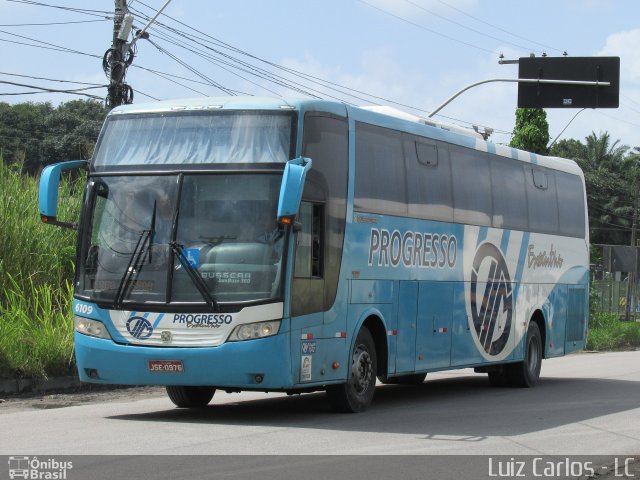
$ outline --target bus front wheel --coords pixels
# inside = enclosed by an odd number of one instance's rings
[[[352,355],[350,375],[346,383],[328,386],[326,390],[329,402],[335,411],[349,413],[354,413],[366,410],[372,401],[375,389],[377,373],[377,360],[374,340],[369,330],[364,326],[358,333]]]
[[[199,408],[206,407],[212,399],[216,389],[212,387],[192,386],[168,386],[165,388],[170,399],[177,407],[184,408]]]

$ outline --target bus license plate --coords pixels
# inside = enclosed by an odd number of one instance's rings
[[[149,360],[148,365],[149,371],[154,372],[184,373],[184,368],[182,360]]]

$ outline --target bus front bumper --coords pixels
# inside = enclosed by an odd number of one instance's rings
[[[76,363],[81,381],[102,384],[135,385],[167,385],[212,386],[223,388],[254,389],[261,390],[280,390],[292,387],[292,375],[291,370],[283,367],[291,364],[288,334],[279,334],[271,337],[240,342],[230,342],[214,347],[151,347],[117,344],[111,340],[92,337],[75,332]],[[178,372],[155,369],[160,363],[182,371]]]

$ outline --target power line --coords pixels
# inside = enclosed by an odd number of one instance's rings
[[[628,124],[633,126],[640,127],[640,124],[634,123],[627,120],[622,119],[606,114],[599,110],[595,110],[598,114],[602,115],[611,119]]]
[[[152,96],[148,94],[143,92],[136,88],[133,88],[133,90],[137,93],[149,98],[153,100],[159,101],[161,99]]]
[[[426,12],[443,20],[480,35],[501,42],[511,45],[526,51],[528,50],[527,47],[514,43],[504,39],[499,38],[468,26],[448,18],[444,16],[430,10],[424,7],[413,1],[409,0],[404,0],[405,2],[410,4],[421,10]],[[541,50],[540,53],[544,53]]]
[[[83,93],[82,92],[86,90],[106,87],[106,85],[100,86],[95,86],[87,87],[76,89],[65,90],[57,89],[52,89],[44,87],[25,84],[0,80],[0,84],[5,84],[9,85],[35,89],[42,90],[38,92],[10,93],[0,93],[0,95],[15,95],[26,94],[49,93],[61,93],[70,94],[81,95],[101,100],[103,98],[94,95]]]
[[[195,83],[206,85],[210,85],[208,83],[196,80],[178,76],[162,72],[139,65],[133,64],[132,67],[136,68],[141,69],[155,75],[160,77],[170,82],[180,86],[203,96],[207,96],[207,94],[192,88],[168,77],[180,78],[181,79]]]
[[[388,11],[373,5],[364,0],[357,0],[364,4],[385,14],[390,16],[421,29],[444,38],[451,41],[482,51],[492,54],[496,54],[491,50],[489,50],[474,44],[463,41],[459,39],[442,33],[419,24],[405,18],[399,16]]]
[[[611,223],[603,220],[591,217],[589,217],[589,220],[592,221],[597,222],[597,223],[611,226],[615,227],[621,230],[630,231],[632,230],[631,227],[626,227],[622,225],[618,224]]]
[[[186,63],[157,44],[149,39],[146,39],[161,52],[168,56],[204,80],[209,82],[211,86],[213,86],[217,88],[223,92],[233,96],[237,95],[237,91],[229,89],[223,86],[217,82],[211,79]]]
[[[26,78],[41,80],[45,80],[54,82],[67,83],[95,86],[105,86],[100,84],[85,82],[74,81],[66,80],[54,79],[45,77],[41,77],[29,75],[20,74],[4,72],[0,71],[0,75],[15,76],[19,77]]]
[[[503,32],[515,37],[540,46],[544,47],[549,50],[553,50],[558,52],[562,52],[564,51],[544,44],[543,44],[507,30],[503,28],[485,21],[466,12],[442,0],[435,0],[440,3],[466,16],[486,25]]]
[[[39,45],[25,44],[20,42],[9,40],[4,39],[0,39],[0,41],[4,41],[10,43],[16,43],[30,46],[35,47],[76,54],[97,58],[101,58],[100,56],[83,52],[40,40],[6,31],[0,29],[0,33],[2,33],[13,37],[17,37],[38,43],[43,45]],[[18,0],[11,0],[16,1]]]
[[[31,23],[9,24],[0,24],[0,27],[12,27],[35,26],[44,26],[65,25],[74,24],[91,23],[107,21],[112,19],[107,17],[107,18],[96,20],[71,21],[61,22],[36,23]]]
[[[406,108],[419,112],[429,112],[428,110],[399,102],[345,86],[280,65],[252,54],[220,40],[164,13],[163,16],[201,35],[197,36],[160,22],[155,23],[156,29],[154,34],[172,43],[188,50],[195,54],[204,55],[211,61],[211,54],[204,54],[200,49],[196,52],[184,45],[184,40],[194,43],[216,54],[221,55],[248,68],[250,73],[307,95],[317,97],[313,92],[334,98],[345,103],[351,103],[313,88],[310,93],[308,85],[305,92],[290,84],[283,85],[282,81],[291,82],[291,80],[282,77],[213,48],[209,44],[236,52],[272,67],[303,79],[307,81],[332,90],[342,95],[347,95],[369,103],[379,104],[376,100]],[[169,39],[156,30],[158,28],[163,28],[179,36],[182,40]],[[468,125],[478,125],[478,122],[472,122],[442,115],[437,116]],[[132,11],[142,18],[148,18],[144,13],[136,9],[131,8]],[[511,135],[510,131],[494,129],[496,133]],[[152,7],[139,0],[140,5],[150,9]],[[202,83],[192,79],[184,79],[191,82]],[[293,85],[301,85],[295,81]],[[361,96],[369,97],[368,99]]]
[[[104,17],[106,15],[110,15],[112,12],[101,10],[82,9],[71,7],[66,7],[55,5],[48,4],[31,0],[6,0],[11,2],[51,8],[59,9],[87,15]]]
[[[621,215],[600,207],[596,205],[589,205],[590,208],[593,208],[603,213],[605,213],[625,220],[632,221],[633,217],[631,216]]]
[[[157,25],[167,29],[195,43],[199,43],[194,38],[243,55],[272,67],[302,78],[307,81],[333,90],[342,94],[351,96],[355,98],[360,98],[347,92],[352,92],[363,95],[373,99],[380,100],[388,104],[392,104],[420,112],[428,113],[430,111],[410,105],[405,104],[345,86],[316,76],[310,75],[288,67],[283,66],[257,56],[238,48],[197,29],[165,13],[162,14],[169,19],[202,35],[204,37],[198,37],[162,23],[156,22]],[[137,2],[149,9],[152,8],[140,0]],[[365,100],[378,105],[379,104],[370,100]],[[227,57],[236,60],[235,57]]]
[[[247,65],[248,68],[241,67],[231,62],[216,58],[210,54],[190,48],[177,41],[164,37],[165,41],[184,49],[213,64],[237,77],[242,79],[277,96],[281,96],[278,93],[245,77],[234,72],[222,65],[225,65],[231,68],[253,75],[284,87],[315,98],[322,98],[318,96],[295,86],[300,84],[295,83],[292,85],[280,79],[284,77],[273,76],[264,70],[259,69],[237,59],[235,59],[239,65]],[[162,39],[162,34],[158,36]],[[227,57],[225,54],[223,57]]]
[[[300,85],[295,82],[291,83],[286,83],[291,81],[282,77],[273,74],[248,63],[212,48],[197,41],[185,34],[169,27],[164,27],[182,37],[183,41],[174,39],[168,35],[157,32],[156,36],[176,46],[182,48],[232,74],[276,96],[280,96],[278,93],[245,77],[224,67],[226,66],[253,75],[297,92],[316,98],[322,98],[295,86]],[[224,58],[232,60],[231,62],[217,57],[196,47],[189,47],[184,44],[184,39],[201,46]],[[232,62],[239,63],[236,65]]]

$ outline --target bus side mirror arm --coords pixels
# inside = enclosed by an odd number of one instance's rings
[[[304,157],[298,157],[287,162],[285,166],[280,192],[277,215],[278,222],[287,225],[294,225],[296,222],[294,220],[298,213],[304,188],[306,176],[312,165],[312,159]]]
[[[87,168],[88,162],[84,160],[73,160],[47,166],[43,171],[40,178],[39,187],[39,207],[41,219],[44,223],[55,225],[67,228],[77,229],[77,224],[59,221],[57,220],[58,198],[58,194],[61,172],[81,168]]]

